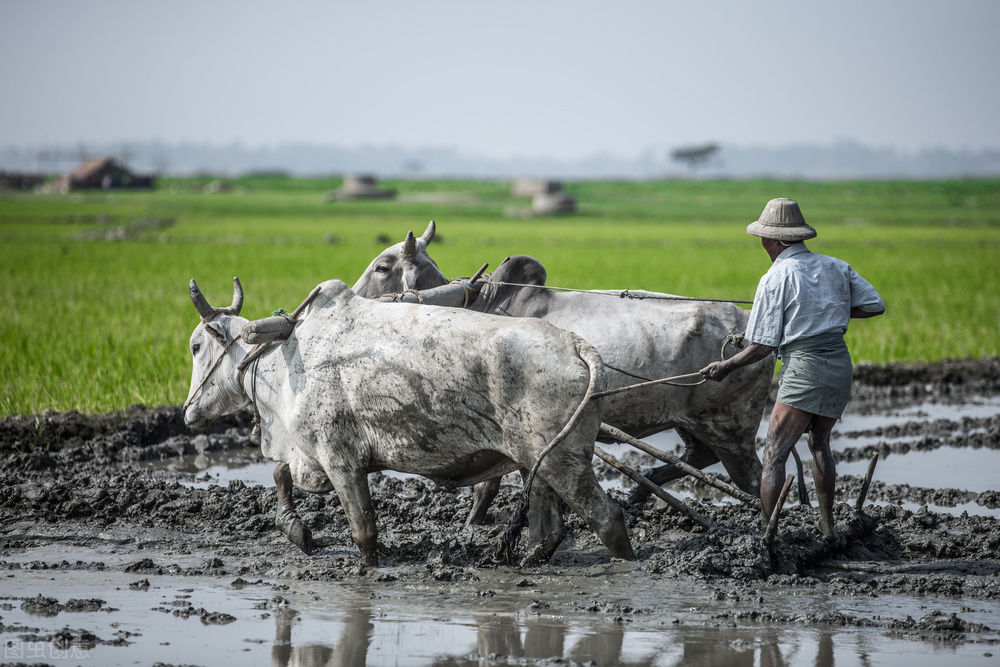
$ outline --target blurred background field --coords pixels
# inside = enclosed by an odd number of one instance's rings
[[[743,232],[772,196],[798,199],[808,222],[820,232],[809,248],[847,260],[881,292],[889,308],[885,317],[853,323],[847,337],[856,364],[1000,355],[1000,180],[811,182],[735,181],[576,182],[565,185],[579,206],[571,215],[529,217],[530,199],[512,196],[509,181],[407,180],[380,182],[398,193],[392,200],[328,201],[341,180],[251,176],[236,179],[162,178],[155,191],[52,194],[0,193],[0,291],[6,311],[0,321],[0,415],[34,413],[47,409],[105,413],[135,404],[181,404],[187,393],[190,373],[187,340],[198,320],[188,295],[188,281],[194,277],[214,305],[230,303],[233,276],[239,276],[247,293],[243,314],[251,318],[266,316],[279,307],[291,311],[317,283],[334,277],[352,285],[379,251],[436,220],[438,235],[429,250],[447,276],[469,275],[486,261],[493,268],[509,254],[530,254],[547,266],[549,285],[585,289],[643,289],[697,297],[749,300],[769,262],[758,241]]]

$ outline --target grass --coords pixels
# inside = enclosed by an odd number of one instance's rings
[[[269,315],[275,308],[293,309],[315,284],[333,277],[352,285],[376,254],[411,230],[419,235],[431,218],[438,222],[438,236],[430,250],[446,275],[469,275],[485,261],[494,267],[508,254],[531,254],[546,264],[550,285],[577,288],[633,288],[704,297],[749,300],[769,262],[758,241],[742,231],[772,196],[798,198],[808,220],[821,234],[809,247],[847,260],[878,288],[889,308],[885,317],[853,323],[847,337],[856,362],[924,361],[1000,355],[1000,299],[997,276],[1000,259],[1000,180],[810,183],[761,181],[584,182],[567,185],[581,206],[577,215],[539,219],[516,217],[530,202],[511,197],[509,183],[465,181],[384,181],[379,185],[399,191],[394,201],[326,202],[323,195],[339,185],[339,180],[249,177],[227,182],[228,189],[206,195],[207,179],[164,179],[154,193],[0,194],[0,293],[7,310],[0,322],[0,414],[32,414],[45,409],[108,412],[134,404],[179,404],[187,394],[190,370],[186,341],[197,320],[186,289],[194,277],[214,305],[230,303],[232,277],[238,274],[247,292],[244,314],[251,318]],[[118,226],[132,229],[126,241],[93,240]]]

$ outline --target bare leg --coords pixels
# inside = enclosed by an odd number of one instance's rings
[[[793,407],[777,402],[771,412],[767,440],[763,454],[763,469],[761,483],[761,498],[762,524],[766,527],[779,497],[785,478],[785,464],[791,451],[813,419],[813,415]]]
[[[310,529],[301,520],[295,511],[292,494],[293,484],[290,468],[287,463],[281,462],[274,468],[273,477],[276,485],[277,497],[275,521],[275,525],[294,544],[307,554],[311,554],[315,547]]]
[[[813,420],[813,427],[809,435],[808,443],[813,456],[814,476],[820,513],[818,528],[827,539],[835,539],[837,535],[833,515],[836,473],[835,465],[830,448],[830,437],[832,430],[836,423],[837,419],[816,415]]]

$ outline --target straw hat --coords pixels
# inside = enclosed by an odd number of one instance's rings
[[[789,242],[803,241],[817,236],[816,230],[806,223],[796,201],[784,198],[776,198],[768,202],[758,220],[748,225],[746,229],[747,233],[755,236]]]

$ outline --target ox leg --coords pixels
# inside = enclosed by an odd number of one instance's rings
[[[712,451],[687,432],[677,428],[677,433],[685,444],[685,450],[679,459],[700,470],[716,463],[721,459]],[[658,487],[682,477],[686,474],[672,465],[666,464],[651,469],[643,475]],[[631,489],[626,504],[633,507],[645,503],[652,494],[642,486],[636,485]]]
[[[635,557],[629,538],[622,509],[608,498],[598,482],[593,470],[591,460],[593,456],[592,438],[587,442],[570,442],[577,435],[573,434],[544,459],[538,470],[538,479],[544,480],[566,503],[572,510],[582,517],[614,557],[633,561]]]
[[[561,499],[543,479],[536,479],[532,485],[528,515],[529,533],[529,547],[523,564],[531,566],[542,564],[548,561],[565,538],[567,532],[561,509]]]
[[[465,524],[471,526],[484,524],[487,516],[488,510],[500,489],[501,481],[501,477],[496,477],[479,483],[474,486],[474,497],[473,506]]]
[[[290,468],[287,463],[282,462],[277,464],[273,473],[277,494],[275,525],[289,540],[307,554],[311,554],[316,547],[312,537],[311,531],[302,521],[295,511],[292,493],[293,489],[293,483]]]
[[[332,464],[324,466],[345,511],[353,539],[360,550],[363,563],[367,566],[378,567],[377,532],[374,507],[372,502],[367,475],[364,471],[335,469]]]
[[[732,482],[742,490],[759,498],[762,470],[761,461],[756,452],[756,429],[752,433],[730,434],[717,437],[713,444],[715,453],[723,464]],[[736,443],[740,446],[734,448],[730,447],[729,443]]]

